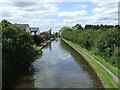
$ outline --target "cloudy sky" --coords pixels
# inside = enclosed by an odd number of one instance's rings
[[[58,31],[61,27],[65,26],[69,26],[71,27],[77,24],[78,23],[82,25],[83,26],[86,24],[118,24],[118,1],[120,0],[84,0],[84,3],[83,0],[74,0],[74,2],[71,0],[57,0],[59,1],[55,0],[57,2],[54,2],[54,0],[51,2],[46,1],[42,2],[39,0],[27,0],[27,2],[20,0],[16,0],[18,2],[15,2],[15,0],[7,0],[5,1],[3,0],[0,4],[0,15],[2,15],[2,17],[0,17],[0,21],[4,19],[5,19],[11,22],[12,23],[17,23],[28,24],[32,27],[39,27],[41,31],[46,31],[50,29],[48,28],[52,28],[52,32],[54,32]]]

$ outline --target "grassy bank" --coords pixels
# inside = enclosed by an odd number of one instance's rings
[[[52,38],[49,40],[44,41],[46,42],[41,43],[41,46],[38,46],[34,45],[33,47],[37,50],[39,51],[40,50],[44,47],[50,42],[54,39]]]
[[[102,81],[103,84],[105,88],[118,88],[118,84],[114,81],[111,75],[103,68],[101,67],[103,66],[101,66],[90,57],[90,56],[85,53],[86,52],[87,52],[87,51],[83,49],[78,45],[64,39],[61,39],[64,41],[68,44],[73,48],[85,58],[94,69],[97,73],[97,74]],[[81,51],[84,50],[85,52]],[[98,58],[97,56],[96,58]]]
[[[94,54],[86,49],[79,46],[79,48],[80,48],[85,51],[91,55],[102,64],[106,67],[108,68],[106,69],[108,69],[116,76],[120,79],[120,70],[117,69],[119,68],[114,67],[109,63],[105,61],[102,57],[94,55]]]
[[[99,56],[94,55],[94,54],[89,51],[85,50],[86,51],[91,55],[97,60],[110,70],[112,73],[120,79],[120,73],[119,75],[120,71],[120,70],[117,69],[119,68],[114,67],[109,63],[104,60],[104,59]]]

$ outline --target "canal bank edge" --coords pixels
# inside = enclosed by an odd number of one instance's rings
[[[49,43],[53,40],[55,39],[53,38],[49,39],[51,40],[46,41],[43,45],[39,47],[37,45],[36,50],[40,51],[38,50],[41,50],[43,48]]]
[[[78,53],[80,54],[80,56],[84,58],[84,59],[89,65],[95,73],[97,76],[103,87],[103,88],[107,88],[104,84],[102,78],[101,80],[101,76],[100,78],[97,72],[93,67],[89,61],[79,52],[77,51],[79,50],[76,50],[74,46],[70,45],[70,43],[66,42],[68,41],[62,38],[63,41],[72,48]]]
[[[51,38],[51,39],[47,41],[44,45],[39,48],[41,49],[45,47],[45,46],[53,40],[53,38]]]
[[[118,88],[118,84],[114,81],[111,75],[100,65],[94,60],[92,59],[94,58],[92,58],[85,53],[88,53],[84,51],[83,53],[83,50],[80,50],[82,49],[75,44],[69,41],[62,38],[63,41],[68,45],[78,52],[84,59],[91,67],[95,73],[96,73],[104,88]]]

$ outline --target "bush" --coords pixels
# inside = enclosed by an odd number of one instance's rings
[[[62,31],[62,37],[75,43],[78,44],[83,47],[93,52],[94,54],[99,55],[105,58],[107,62],[111,63],[113,66],[118,67],[118,62],[117,60],[119,59],[120,53],[120,49],[119,51],[120,45],[120,34],[118,28],[120,28],[120,26],[119,25],[115,26],[111,25],[86,25],[84,29],[83,30],[79,24],[77,24],[77,25],[71,28],[67,27],[63,27],[60,31]]]
[[[26,69],[30,69],[29,68],[31,64],[34,60],[35,54],[36,56],[36,50],[31,46],[35,43],[34,42],[31,35],[28,33],[24,31],[20,30],[16,28],[11,27],[11,24],[6,24],[10,22],[5,21],[2,21],[2,25],[7,25],[3,27],[2,44],[3,45],[2,48],[2,64],[3,80],[3,86],[6,82],[7,84],[7,77],[9,76],[13,76],[18,74],[22,72],[25,72]]]
[[[43,38],[39,35],[35,35],[33,37],[35,43],[37,43],[35,44],[39,46],[39,44],[40,46],[43,40]]]

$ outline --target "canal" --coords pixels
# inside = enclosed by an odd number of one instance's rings
[[[26,76],[24,80],[15,87],[18,88],[98,88],[102,87],[102,86],[98,78],[94,72],[91,68],[79,54],[65,43],[58,38],[50,43],[45,47],[42,50],[42,56],[38,56],[40,57],[33,63],[33,67],[35,71],[34,74]]]

